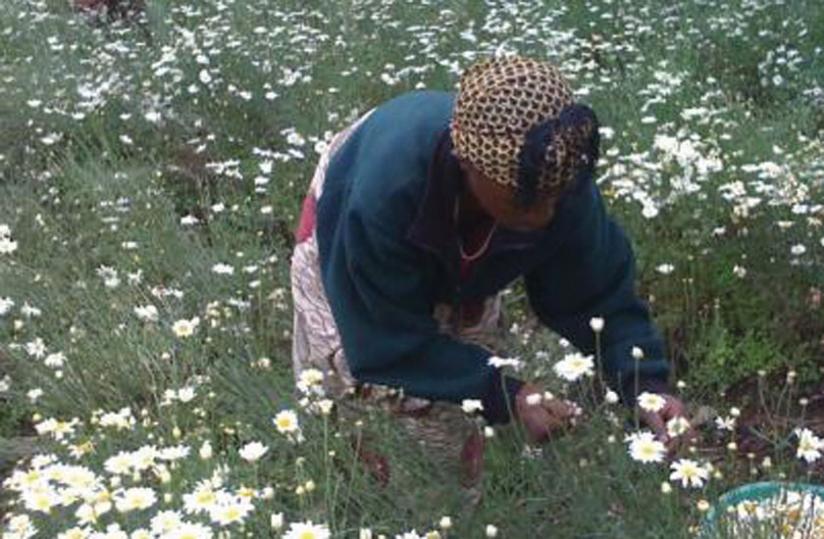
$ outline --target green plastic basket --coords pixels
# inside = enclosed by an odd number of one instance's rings
[[[700,535],[701,539],[710,539],[716,536],[719,521],[726,513],[728,507],[732,507],[744,501],[759,501],[776,497],[783,492],[791,491],[798,492],[810,492],[824,499],[824,485],[787,482],[758,482],[744,485],[736,488],[722,495],[707,513],[702,523],[702,531]]]

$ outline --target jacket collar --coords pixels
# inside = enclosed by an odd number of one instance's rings
[[[416,215],[408,231],[408,238],[417,245],[437,254],[451,267],[457,268],[459,257],[457,229],[454,219],[454,210],[456,201],[464,186],[463,174],[458,161],[454,154],[448,126],[441,132],[429,165],[425,191]],[[492,238],[487,256],[503,251],[533,247],[546,234],[545,230],[522,232],[499,228]]]
[[[440,134],[429,164],[424,195],[420,203],[415,217],[408,231],[408,238],[421,247],[439,254],[446,262],[457,257],[457,229],[454,220],[454,210],[456,201],[461,191],[463,181],[462,174],[458,161],[452,153],[452,145],[448,127]]]

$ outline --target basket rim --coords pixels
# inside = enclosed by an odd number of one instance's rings
[[[708,538],[710,533],[715,532],[715,526],[721,514],[730,506],[745,500],[753,500],[762,499],[772,494],[783,490],[790,491],[812,492],[824,499],[824,485],[789,481],[763,481],[740,485],[722,494],[706,514],[701,523],[702,531],[701,537]]]

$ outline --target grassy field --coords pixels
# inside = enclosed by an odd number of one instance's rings
[[[788,479],[823,481],[817,437],[799,451],[799,427],[824,435],[824,4],[817,0],[554,1],[208,0],[146,0],[144,13],[129,20],[105,21],[74,14],[64,0],[3,0],[0,11],[0,475],[8,478],[0,496],[5,537],[326,537],[452,537],[637,538],[694,537],[704,513],[723,491],[752,480]],[[355,426],[304,408],[294,395],[290,359],[291,311],[288,276],[292,226],[319,152],[334,132],[385,99],[416,88],[454,89],[459,72],[478,58],[516,52],[556,62],[603,123],[598,180],[612,212],[628,231],[637,252],[639,287],[666,337],[676,379],[701,434],[696,446],[676,457],[695,460],[710,476],[697,487],[683,487],[667,462],[641,463],[630,457],[625,436],[635,431],[631,414],[592,396],[590,381],[564,385],[551,374],[558,355],[557,337],[535,324],[518,282],[507,297],[510,354],[526,361],[526,373],[581,401],[588,419],[573,432],[542,448],[528,448],[518,428],[502,427],[488,443],[482,503],[470,506],[451,472],[424,453],[382,415]],[[393,478],[382,488],[355,461],[350,439],[363,431],[389,458]],[[273,417],[293,411],[300,427],[273,426]],[[20,448],[33,444],[37,456],[13,462]],[[252,441],[269,449],[254,459]]]

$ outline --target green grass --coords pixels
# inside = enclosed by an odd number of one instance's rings
[[[145,525],[160,508],[178,508],[183,494],[225,462],[227,487],[271,488],[273,494],[254,499],[255,510],[231,535],[273,536],[268,516],[282,512],[288,522],[326,522],[337,536],[356,537],[361,526],[390,537],[408,530],[433,530],[444,514],[454,518],[450,537],[481,537],[489,523],[504,537],[690,537],[701,516],[696,505],[754,477],[814,479],[819,472],[795,459],[793,429],[819,419],[797,415],[796,399],[820,386],[824,327],[814,291],[824,289],[822,98],[814,95],[824,84],[821,3],[736,2],[512,2],[505,9],[474,2],[288,2],[148,2],[145,21],[92,23],[72,13],[64,2],[8,1],[0,9],[0,223],[9,225],[18,250],[0,256],[0,296],[16,304],[0,321],[0,380],[8,374],[11,388],[0,393],[0,438],[15,438],[46,418],[81,421],[65,441],[42,440],[43,449],[112,480],[102,466],[113,454],[147,445],[189,445],[193,456],[165,465],[172,477],[166,483],[147,470],[122,485],[148,484],[173,500],[135,514],[106,513],[97,526],[118,520],[129,531]],[[686,382],[685,399],[724,414],[731,405],[772,411],[761,429],[774,464],[769,468],[722,449],[730,438],[706,424],[693,458],[712,461],[723,474],[701,489],[660,492],[670,473],[665,465],[640,465],[627,457],[625,413],[590,404],[586,423],[533,456],[525,456],[523,435],[514,427],[503,428],[488,442],[482,503],[469,507],[452,472],[422,452],[384,415],[368,419],[364,432],[390,459],[394,479],[382,489],[356,464],[350,442],[360,427],[299,412],[306,442],[292,445],[270,422],[280,409],[297,409],[291,373],[289,266],[292,227],[317,157],[314,146],[374,105],[414,87],[453,89],[460,69],[498,49],[557,61],[615,136],[604,139],[598,173],[612,212],[628,231],[637,254],[639,286],[667,340],[676,377]],[[517,283],[507,301],[509,320],[520,328],[507,338],[532,373],[551,385],[556,337],[536,326]],[[72,509],[34,517],[43,538],[72,527]],[[654,142],[662,135],[690,140],[700,158],[667,155]],[[136,425],[124,430],[101,426],[95,417],[130,406]],[[25,349],[39,337],[49,353],[64,352],[64,367],[49,367]],[[252,440],[271,448],[256,466],[241,461],[236,450]],[[196,335],[180,340],[170,330],[175,320],[201,317]],[[196,385],[194,401],[167,403],[165,391]],[[160,311],[157,323],[140,323],[133,308],[151,303]],[[102,265],[117,269],[120,285],[107,288],[97,272]],[[764,394],[724,399],[718,392],[736,395],[760,379]],[[799,387],[775,387],[789,369],[798,372]],[[92,441],[95,451],[74,460],[66,451]],[[207,461],[196,455],[206,439],[216,455]],[[301,497],[294,490],[311,478],[317,488]],[[289,128],[306,139],[301,147],[286,141]],[[8,493],[7,513],[27,511]],[[233,265],[233,276],[213,273],[217,263]],[[699,169],[714,158],[722,166],[705,174]],[[659,208],[654,219],[641,215],[647,203]],[[40,310],[39,316],[21,311],[25,303]],[[746,196],[760,199],[745,212]],[[752,168],[769,161],[766,174]],[[191,214],[199,224],[181,224]],[[30,390],[43,391],[33,403]]]

